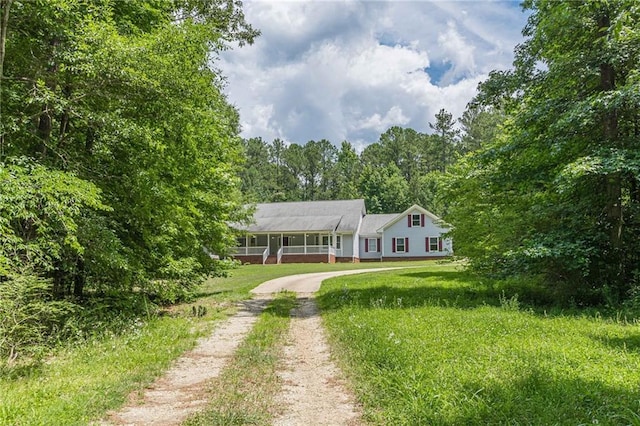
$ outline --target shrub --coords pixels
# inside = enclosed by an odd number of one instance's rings
[[[76,305],[66,301],[59,301],[50,299],[50,282],[31,274],[24,274],[7,276],[0,284],[0,353],[3,363],[12,364],[20,357],[27,357],[36,356],[42,353],[45,346],[55,330],[61,330],[65,318],[76,309]]]

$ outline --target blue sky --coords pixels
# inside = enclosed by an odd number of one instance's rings
[[[263,33],[254,44],[224,52],[217,64],[227,79],[226,92],[229,100],[240,112],[243,137],[261,137],[267,141],[279,138],[285,141],[303,144],[310,140],[327,139],[338,146],[345,139],[360,149],[378,140],[380,134],[395,124],[427,133],[435,115],[442,107],[459,117],[476,92],[477,85],[494,69],[508,69],[512,64],[514,47],[522,41],[521,31],[527,20],[517,1],[320,1],[316,0],[256,1],[245,0],[244,9],[247,21]]]

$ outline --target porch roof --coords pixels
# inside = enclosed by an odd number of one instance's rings
[[[342,216],[292,216],[288,217],[279,217],[257,218],[255,223],[240,229],[251,233],[260,233],[315,232],[332,232],[337,229],[342,219]]]

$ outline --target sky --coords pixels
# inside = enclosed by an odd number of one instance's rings
[[[514,47],[523,40],[521,33],[527,18],[518,1],[461,0],[453,1],[396,1],[244,0],[245,19],[261,33],[253,45],[235,48],[222,53],[217,65],[227,80],[225,91],[229,100],[239,111],[243,138],[262,137],[267,143],[278,137],[288,143],[304,144],[308,141],[326,139],[338,146],[345,139],[360,150],[377,139],[391,126],[409,127],[418,131],[430,133],[429,124],[435,122],[435,114],[443,108],[459,118],[476,92],[478,83],[486,79],[491,70],[511,68]]]

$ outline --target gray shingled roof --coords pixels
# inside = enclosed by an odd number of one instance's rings
[[[360,229],[360,235],[367,236],[373,235],[377,235],[377,230],[398,216],[398,213],[394,214],[369,214],[364,217]]]
[[[255,223],[245,226],[237,227],[243,230],[254,233],[275,232],[298,232],[319,231],[356,232],[360,219],[365,212],[364,199],[356,200],[320,201],[271,203],[257,204],[254,219]]]

